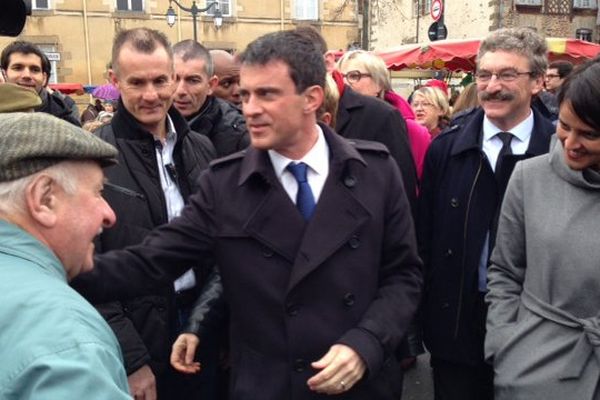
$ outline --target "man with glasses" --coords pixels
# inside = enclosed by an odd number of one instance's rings
[[[558,90],[568,75],[572,72],[574,67],[572,63],[568,61],[556,61],[551,63],[548,67],[545,77],[545,87],[548,92],[555,94]]]
[[[555,124],[558,118],[558,103],[556,97],[556,95],[565,78],[571,73],[574,67],[573,64],[568,61],[561,60],[552,62],[548,67],[545,76],[544,85],[546,90],[540,92],[538,96],[539,100],[535,101],[533,106],[542,106],[538,109],[543,112],[544,108],[548,111],[550,120],[551,119]]]
[[[418,217],[418,235],[420,251],[425,266],[426,286],[422,307],[425,344],[430,351],[434,377],[435,399],[485,400],[493,398],[493,368],[484,362],[484,347],[486,308],[484,301],[488,260],[494,245],[498,213],[506,185],[516,162],[548,151],[550,136],[554,131],[552,123],[531,108],[532,97],[542,90],[547,61],[547,48],[544,40],[532,30],[521,28],[495,30],[482,42],[477,58],[476,84],[481,107],[467,114],[443,133],[432,143],[425,161]]]

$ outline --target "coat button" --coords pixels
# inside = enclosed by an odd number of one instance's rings
[[[288,303],[286,306],[286,311],[287,315],[293,317],[298,315],[299,311],[299,306],[295,304],[291,303]]]
[[[294,361],[294,365],[293,367],[294,371],[298,372],[299,373],[303,372],[306,368],[307,366],[307,362],[303,359],[297,359]]]
[[[141,150],[141,152],[144,156],[148,156],[150,153],[150,151],[145,147],[144,146]]]
[[[344,185],[349,188],[351,188],[355,186],[356,184],[356,178],[355,178],[352,176],[346,176],[344,179]]]
[[[343,301],[345,306],[350,307],[354,305],[355,303],[355,295],[352,293],[346,293],[344,296]]]
[[[450,307],[450,304],[448,302],[444,302],[441,306],[442,309],[446,309]]]
[[[273,250],[265,246],[263,246],[262,250],[262,254],[265,258],[269,258],[273,256],[274,253]]]
[[[447,249],[446,253],[445,254],[446,257],[448,257],[452,256],[453,252],[452,249]]]
[[[357,235],[354,235],[348,242],[349,247],[353,249],[355,249],[359,247],[360,243],[360,241]]]
[[[459,206],[459,202],[457,198],[452,198],[450,201],[450,203],[451,207],[456,208]]]

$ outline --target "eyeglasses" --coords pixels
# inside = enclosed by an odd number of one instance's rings
[[[345,79],[346,78],[349,83],[356,83],[360,81],[363,77],[371,77],[371,74],[367,73],[363,73],[357,70],[354,70],[342,75]]]
[[[418,107],[424,108],[428,107],[432,107],[435,106],[431,103],[427,102],[420,102],[416,101],[410,104],[415,109],[420,108]]]
[[[547,74],[544,76],[548,79],[556,78],[560,78],[560,75],[556,74]]]
[[[494,75],[499,81],[506,82],[512,82],[516,80],[519,76],[523,75],[527,75],[532,76],[533,72],[530,71],[522,72],[512,69],[505,69],[498,72],[494,72],[483,70],[478,71],[475,75],[477,82],[484,83],[489,82]]]

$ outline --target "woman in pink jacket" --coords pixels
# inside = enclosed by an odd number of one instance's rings
[[[427,129],[415,121],[415,115],[407,101],[392,90],[390,76],[383,60],[377,55],[361,50],[346,52],[343,57],[338,60],[338,68],[344,77],[345,82],[354,90],[364,95],[379,97],[399,110],[406,122],[409,140],[419,180],[421,176],[425,154],[431,141],[431,137]]]

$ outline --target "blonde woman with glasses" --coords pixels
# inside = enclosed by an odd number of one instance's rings
[[[416,117],[416,121],[427,128],[432,137],[436,137],[448,124],[450,114],[450,110],[447,98],[440,89],[432,87],[422,87],[414,92],[411,105]]]
[[[408,136],[419,180],[421,176],[425,154],[431,140],[427,130],[415,122],[415,115],[407,101],[392,90],[389,72],[383,60],[378,56],[363,50],[357,50],[345,53],[338,61],[338,69],[344,78],[344,82],[354,90],[364,95],[377,97],[393,106],[400,112],[406,123]]]

